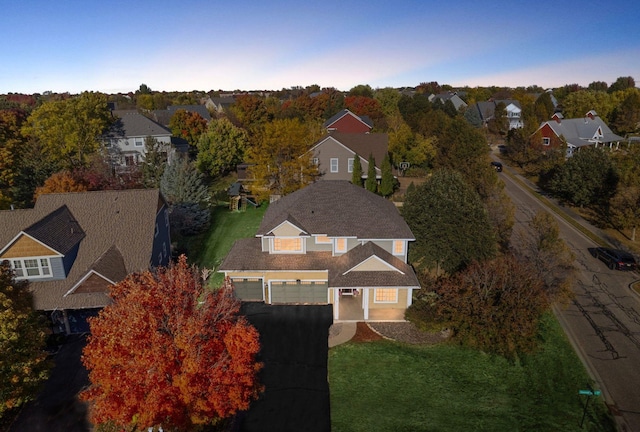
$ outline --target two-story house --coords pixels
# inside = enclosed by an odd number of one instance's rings
[[[491,120],[495,118],[495,111],[498,105],[504,105],[504,114],[508,122],[508,128],[509,130],[523,127],[522,112],[519,101],[512,99],[504,99],[500,100],[492,100],[476,103],[475,107],[484,126]]]
[[[137,165],[143,161],[146,153],[145,141],[148,136],[153,138],[166,150],[168,160],[175,151],[186,151],[183,144],[176,141],[172,136],[171,131],[135,110],[115,110],[111,112],[115,118],[115,123],[103,139],[104,144],[113,165],[118,168],[124,168]]]
[[[606,123],[600,118],[594,110],[590,110],[583,118],[564,119],[561,113],[555,113],[550,121],[543,122],[537,130],[532,136],[535,146],[543,149],[559,147],[563,142],[567,144],[566,155],[568,157],[572,156],[574,152],[585,146],[606,146],[611,149],[619,147],[619,143],[625,140],[624,138],[613,133]]]
[[[408,243],[416,239],[393,203],[349,182],[328,180],[317,182],[271,203],[254,238],[237,240],[218,270],[231,278],[235,286],[237,296],[244,301],[262,301],[268,304],[333,304],[334,320],[403,320],[406,308],[411,304],[413,290],[419,289],[419,283],[412,268],[407,262]]]
[[[353,113],[349,109],[344,109],[330,118],[323,124],[323,128],[329,132],[336,131],[344,133],[369,133],[373,127],[373,121],[367,116],[359,116]]]
[[[29,280],[36,310],[46,311],[57,331],[72,333],[87,331],[86,317],[97,313],[99,309],[110,303],[108,295],[109,287],[125,278],[130,273],[167,265],[170,259],[170,236],[167,204],[157,189],[139,190],[105,191],[47,194],[39,196],[33,209],[0,211],[0,261],[8,260],[17,280]]]
[[[377,179],[381,179],[381,164],[388,151],[388,135],[383,133],[372,133],[366,134],[344,133],[334,131],[317,141],[309,151],[312,155],[313,161],[318,167],[322,180],[352,180],[353,165],[356,158],[360,159],[364,179],[368,174],[369,155],[373,155]]]
[[[455,92],[446,92],[438,94],[431,94],[428,98],[429,101],[433,103],[435,102],[439,102],[443,104],[448,101],[451,101],[456,110],[460,111],[459,110],[467,108],[467,103]]]

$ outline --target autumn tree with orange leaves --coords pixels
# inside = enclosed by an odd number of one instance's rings
[[[257,398],[262,389],[256,377],[263,365],[255,360],[260,349],[258,331],[239,313],[240,303],[234,296],[231,282],[228,278],[220,289],[213,291],[205,288],[197,269],[188,265],[185,256],[181,256],[178,262],[167,268],[132,274],[111,288],[112,304],[104,308],[97,317],[90,320],[91,335],[83,352],[83,362],[89,371],[90,386],[80,397],[90,403],[91,420],[98,425],[109,424],[128,430],[145,430],[150,427],[161,427],[165,430],[193,430],[199,425],[221,424],[222,420],[248,408],[251,401]]]

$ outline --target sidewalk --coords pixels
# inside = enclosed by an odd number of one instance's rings
[[[356,322],[343,322],[332,324],[329,331],[329,335],[328,344],[329,348],[345,343],[352,339],[356,332],[357,324]]]

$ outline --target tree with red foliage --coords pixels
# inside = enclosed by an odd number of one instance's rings
[[[373,121],[375,126],[382,119],[384,118],[384,113],[382,112],[382,108],[378,100],[370,97],[360,96],[347,96],[344,101],[345,107],[358,116],[368,116]]]
[[[104,308],[97,317],[90,320],[91,335],[83,352],[83,362],[89,371],[90,386],[80,397],[90,402],[91,420],[98,424],[110,423],[119,427],[136,430],[160,426],[177,430],[191,430],[198,425],[214,424],[247,408],[263,389],[256,378],[263,365],[255,360],[260,349],[258,332],[239,312],[240,303],[233,294],[233,286],[228,278],[219,290],[211,291],[203,287],[202,280],[196,268],[188,265],[184,255],[171,267],[132,274],[111,288],[112,304]]]
[[[187,111],[179,108],[171,118],[169,126],[172,133],[175,136],[183,138],[188,142],[190,146],[195,147],[200,137],[207,130],[207,121],[196,112]]]

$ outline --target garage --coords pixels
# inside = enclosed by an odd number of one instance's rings
[[[281,282],[271,282],[271,303],[328,303],[328,283],[321,281],[286,281]]]
[[[261,278],[244,278],[240,279],[232,279],[234,287],[236,297],[243,301],[263,301],[263,282]]]

